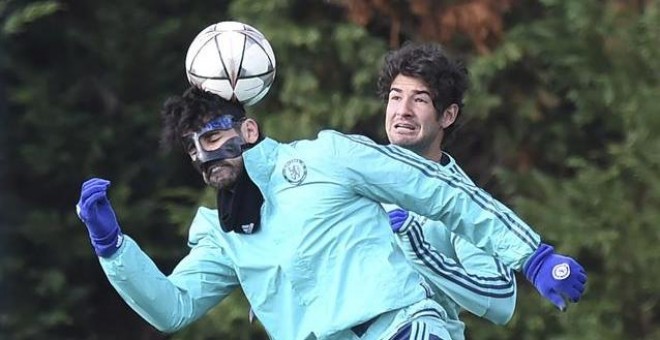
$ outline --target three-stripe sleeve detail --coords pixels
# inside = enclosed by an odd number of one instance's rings
[[[445,258],[433,250],[430,245],[425,239],[421,227],[418,223],[413,222],[413,225],[406,233],[415,254],[428,268],[438,275],[453,283],[479,295],[495,298],[504,298],[511,297],[515,291],[514,283],[508,275],[494,276],[483,276],[466,273],[463,268],[453,263],[445,261]]]
[[[390,340],[422,340],[439,339],[438,335],[431,334],[431,329],[425,320],[416,320],[421,317],[432,317],[444,320],[443,315],[438,310],[430,308],[426,308],[416,312],[410,317],[411,321],[402,326],[396,331],[395,335],[390,338]]]
[[[492,260],[496,267],[497,267],[497,271],[504,277],[511,279],[515,276],[515,274],[514,270],[507,267],[500,261],[493,257],[492,256]],[[461,237],[454,233],[451,233],[450,240],[451,238],[451,243],[456,249],[456,243],[459,238]],[[467,241],[462,241],[465,242]]]
[[[388,157],[396,161],[404,163],[418,170],[424,176],[438,180],[465,193],[470,199],[484,210],[491,213],[522,241],[532,249],[536,249],[538,245],[538,241],[532,234],[531,230],[523,226],[517,221],[509,216],[508,212],[499,211],[496,202],[484,192],[455,174],[449,175],[440,170],[431,163],[425,162],[420,162],[420,159],[407,154],[401,150],[391,146],[380,146],[362,141],[354,137],[342,135],[352,141],[375,150]]]
[[[432,308],[424,308],[415,312],[411,317],[412,318],[427,317],[432,317],[442,319],[444,320],[444,317],[442,313],[436,309]]]

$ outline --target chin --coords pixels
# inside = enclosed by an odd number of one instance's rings
[[[211,187],[218,190],[224,189],[229,186],[225,183],[211,182],[207,182],[206,184]]]
[[[417,145],[416,144],[416,142],[414,139],[408,138],[396,138],[392,140],[392,144],[398,145],[398,146],[406,148]]]
[[[228,187],[232,185],[235,181],[235,179],[222,178],[220,179],[211,179],[206,176],[204,176],[204,182],[209,186],[216,189],[223,189]]]

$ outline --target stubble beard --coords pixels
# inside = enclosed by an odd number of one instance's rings
[[[429,138],[422,138],[407,136],[406,137],[402,136],[399,136],[393,140],[391,143],[398,146],[413,152],[419,155],[424,155],[429,149],[432,144],[432,140]]]
[[[218,190],[223,189],[229,188],[235,183],[237,179],[240,174],[241,168],[237,164],[233,164],[229,162],[222,161],[217,164],[211,165],[208,170],[203,172],[203,177],[206,184]]]

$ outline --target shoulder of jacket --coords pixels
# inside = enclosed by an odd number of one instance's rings
[[[189,229],[188,236],[188,244],[191,248],[198,243],[204,238],[212,234],[217,232],[221,229],[217,210],[204,207],[199,207]]]
[[[376,145],[378,144],[368,137],[362,135],[354,134],[346,134],[333,130],[324,130],[319,132],[317,140],[322,142],[331,143],[338,145],[350,145],[361,144],[372,145]]]

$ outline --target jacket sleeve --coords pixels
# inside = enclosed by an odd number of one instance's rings
[[[411,213],[413,217],[407,222],[411,224],[404,232],[397,234],[398,242],[405,255],[418,271],[433,285],[435,289],[448,297],[464,309],[478,316],[483,317],[497,324],[504,324],[509,321],[515,309],[516,291],[516,283],[512,270],[506,268],[493,257],[487,254],[470,243],[444,229],[441,223],[429,220]]]
[[[538,247],[540,240],[539,235],[509,209],[486,192],[470,183],[460,176],[444,169],[439,165],[402,148],[392,145],[384,146],[378,145],[363,137],[345,135],[335,132],[329,132],[327,138],[331,140],[328,148],[333,154],[329,159],[343,166],[336,166],[336,175],[343,179],[358,194],[379,202],[395,204],[402,208],[441,222],[450,230],[460,235],[484,251],[499,258],[503,263],[513,269],[520,270],[527,259]],[[327,167],[333,166],[330,162]]]
[[[110,282],[127,304],[148,322],[160,331],[170,333],[182,328],[203,316],[207,311],[217,304],[238,286],[238,280],[228,260],[211,236],[206,235],[196,240],[188,255],[182,259],[169,276],[164,275],[131,238],[125,235],[124,242],[118,251],[109,258],[100,258],[100,263]]]
[[[485,311],[481,316],[496,324],[502,325],[507,323],[512,317],[515,310],[517,290],[515,274],[513,270],[503,265],[500,261],[477,248],[472,244],[456,234],[452,235],[454,247],[460,264],[466,270],[466,274],[474,278],[478,281],[485,281],[490,288],[490,292],[482,295],[487,300]]]

